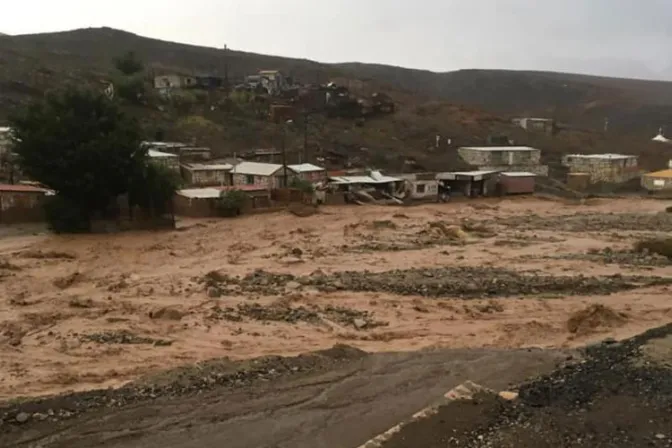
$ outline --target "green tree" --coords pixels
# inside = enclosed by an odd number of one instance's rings
[[[79,209],[75,215],[85,216],[88,221],[95,212],[105,210],[115,197],[128,191],[129,180],[137,171],[137,167],[146,163],[146,152],[140,148],[141,131],[136,121],[125,116],[116,104],[101,94],[85,90],[66,89],[60,92],[51,93],[44,99],[31,105],[9,120],[14,131],[12,136],[14,149],[18,156],[18,164],[29,177],[54,189],[65,202]]]
[[[148,210],[156,216],[162,215],[171,211],[171,206],[174,195],[176,191],[182,185],[182,180],[177,172],[167,167],[150,162],[144,165],[138,166],[130,182],[129,189],[129,201],[130,205],[136,205]]]
[[[134,51],[129,51],[120,57],[114,59],[114,64],[118,71],[122,73],[127,76],[131,76],[144,71],[144,64],[137,56]]]

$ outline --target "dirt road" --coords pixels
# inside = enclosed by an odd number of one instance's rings
[[[11,419],[0,426],[0,447],[44,447],[195,448],[222,446],[229,448],[275,447],[298,448],[345,448],[357,446],[435,400],[448,390],[467,379],[473,379],[497,389],[522,381],[528,377],[550,372],[556,364],[566,359],[567,353],[537,350],[499,351],[495,350],[444,350],[411,353],[367,355],[357,351],[337,350],[310,361],[304,360],[297,365],[310,364],[312,373],[291,375],[272,381],[257,379],[245,387],[217,387],[208,391],[184,396],[163,396],[115,408],[85,409],[81,415],[53,422],[47,416],[47,407],[59,416],[64,408],[73,410],[90,405],[93,400],[85,395],[56,399],[40,404],[17,405],[11,412],[30,412],[30,420],[20,425]],[[34,415],[46,415],[41,423]]]
[[[672,405],[672,325],[668,325],[619,343],[612,342],[591,347],[582,363],[568,366],[522,386],[518,399],[511,401],[501,399],[494,394],[480,394],[470,401],[455,402],[438,409],[438,414],[410,423],[385,444],[383,448],[444,448],[449,445],[470,448],[603,448],[672,447],[672,417],[669,412]]]

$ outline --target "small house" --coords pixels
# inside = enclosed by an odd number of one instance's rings
[[[541,176],[548,176],[548,166],[541,164],[541,150],[532,147],[522,146],[486,146],[484,147],[462,147],[458,149],[458,153],[464,162],[475,168],[476,171],[491,171],[532,172]]]
[[[488,196],[494,195],[497,189],[498,179],[498,171],[466,171],[464,172],[449,172],[436,174],[436,178],[439,182],[441,187],[449,189],[451,195],[462,195],[467,197]]]
[[[658,171],[649,173],[642,176],[641,183],[642,187],[651,192],[666,190],[672,190],[672,168],[666,170]]]
[[[605,183],[609,184],[620,183],[624,183],[640,177],[640,171],[638,167],[638,156],[618,154],[571,154],[563,157],[562,161],[562,165],[568,168],[570,173],[587,173],[590,177],[590,184]]]
[[[165,74],[167,75],[155,76],[154,81],[154,87],[159,90],[174,89],[187,88],[194,87],[198,86],[198,81],[196,77],[191,76],[187,76],[179,74]]]
[[[282,152],[283,151],[271,148],[265,149],[255,149],[243,152],[241,155],[244,159],[255,162],[268,163],[279,163],[282,159]]]
[[[548,134],[552,134],[555,126],[555,120],[548,118],[541,118],[525,117],[523,118],[517,118],[513,120],[513,123],[519,126],[529,132],[539,132]]]
[[[231,172],[233,165],[225,163],[214,163],[210,164],[198,163],[183,163],[181,166],[182,177],[187,185],[194,186],[223,186],[232,185]]]
[[[400,174],[395,176],[403,179],[405,184],[404,193],[404,197],[415,200],[432,199],[435,200],[438,196],[438,191],[439,183],[434,173],[417,173],[413,174]]]
[[[44,220],[43,210],[43,206],[46,196],[54,194],[51,190],[33,185],[13,184],[0,184],[0,223],[6,224],[10,223],[31,222],[38,222]]]
[[[378,171],[372,171],[365,175],[354,175],[330,176],[328,180],[329,184],[339,191],[350,192],[361,190],[377,190],[389,195],[393,195],[397,190],[399,185],[405,181],[401,178],[388,176],[384,175]]]
[[[247,197],[247,201],[239,212],[240,213],[259,211],[271,209],[272,203],[269,190],[263,187],[253,186],[236,186],[210,187],[183,189],[176,192],[173,203],[173,208],[175,215],[187,217],[202,218],[222,216],[225,215],[220,208],[218,202],[222,195],[229,191],[236,190],[244,192]]]
[[[249,185],[262,186],[268,189],[272,189],[283,188],[290,184],[295,174],[291,168],[278,164],[244,161],[233,166],[231,171],[232,179],[232,185],[236,186],[245,185]]]
[[[290,165],[289,164],[289,168],[295,173],[296,173],[296,177],[314,184],[326,181],[328,176],[325,168],[321,167],[308,163],[302,163],[304,164]]]
[[[506,195],[519,194],[533,194],[535,190],[536,174],[528,172],[503,172],[499,174],[499,184],[500,194]]]
[[[156,150],[152,149],[148,150],[149,161],[155,165],[159,165],[179,173],[180,171],[179,157],[177,155]]]

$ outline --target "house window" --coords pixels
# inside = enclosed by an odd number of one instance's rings
[[[416,193],[422,194],[426,192],[425,191],[426,185],[424,184],[420,184],[416,185]]]
[[[252,175],[246,175],[245,178],[245,183],[248,185],[254,185],[254,176]]]

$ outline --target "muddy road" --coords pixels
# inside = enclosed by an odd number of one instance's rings
[[[103,447],[182,448],[220,446],[231,448],[302,448],[332,448],[355,447],[434,401],[448,390],[470,378],[497,389],[519,383],[529,377],[551,372],[557,364],[565,362],[570,353],[538,350],[443,350],[424,352],[368,355],[355,349],[339,348],[293,360],[276,359],[261,373],[249,374],[249,367],[241,367],[243,374],[233,375],[240,381],[213,386],[195,369],[157,378],[153,389],[147,389],[147,382],[137,388],[98,395],[83,394],[24,404],[0,410],[4,419],[0,428],[0,447],[49,447],[78,448]],[[211,370],[207,378],[218,378],[219,370]],[[271,370],[286,372],[274,377]]]
[[[589,448],[672,447],[672,418],[669,411],[672,404],[672,324],[619,343],[612,341],[590,347],[582,363],[567,366],[548,375],[522,385],[517,399],[508,401],[490,393],[477,394],[472,400],[454,402],[439,409],[436,415],[410,423],[385,444],[381,448],[442,448],[449,446],[472,448],[554,448],[558,447]]]

